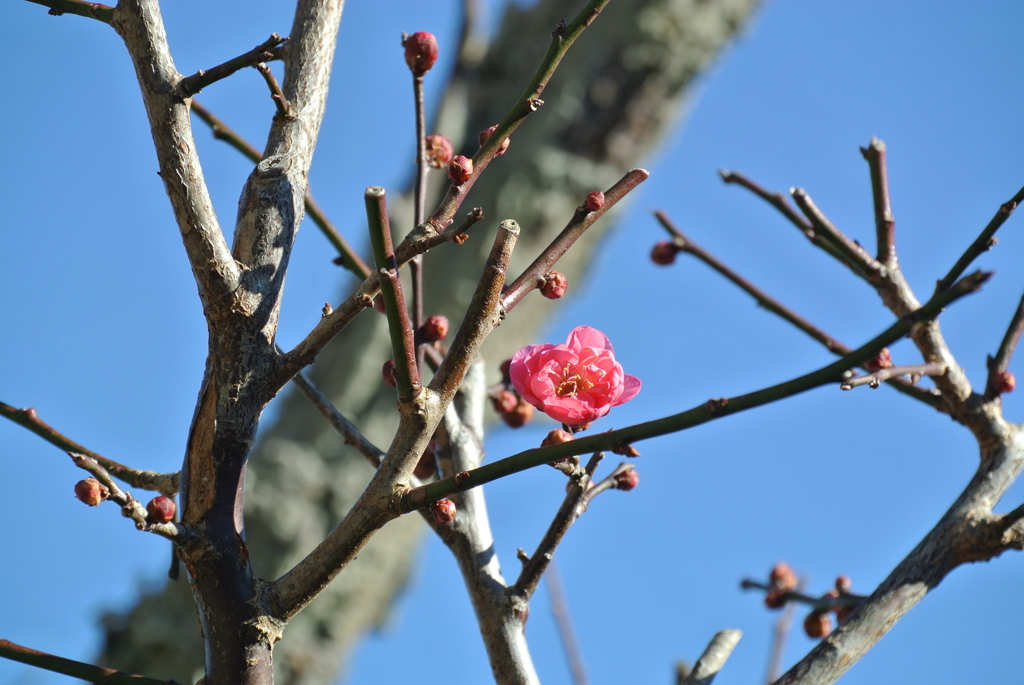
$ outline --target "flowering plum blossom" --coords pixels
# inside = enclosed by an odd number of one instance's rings
[[[641,382],[638,378],[624,373],[622,367],[615,359],[612,344],[602,332],[587,326],[579,326],[570,333],[565,344],[526,345],[514,355],[510,367],[511,383],[525,400],[558,421],[571,426],[586,424],[608,413],[611,408],[632,399],[640,390]]]

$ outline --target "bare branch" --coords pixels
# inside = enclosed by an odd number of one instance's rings
[[[53,16],[61,16],[65,14],[72,14],[97,20],[110,25],[114,12],[114,8],[103,4],[86,2],[79,0],[27,0],[34,3],[42,5],[50,8],[49,14]]]
[[[865,375],[853,377],[844,381],[839,387],[843,390],[850,390],[857,386],[868,385],[873,388],[877,388],[882,383],[896,378],[900,376],[910,376],[910,383],[914,384],[923,376],[940,376],[946,372],[947,366],[941,362],[931,362],[923,364],[904,366],[893,366],[878,370]]]
[[[710,685],[729,657],[742,636],[742,632],[738,630],[724,630],[717,633],[698,660],[690,674],[683,680],[681,685]]]
[[[150,678],[68,659],[22,646],[0,638],[0,657],[26,664],[34,667],[88,681],[100,685],[182,685],[174,680]]]
[[[41,420],[34,408],[17,409],[0,401],[0,415],[26,428],[62,450],[66,452],[73,452],[85,455],[94,460],[113,476],[134,487],[145,490],[157,491],[166,496],[173,497],[177,494],[180,478],[180,472],[166,473],[134,469],[102,456],[71,440]]]
[[[273,101],[279,117],[287,117],[291,116],[291,110],[290,105],[287,99],[284,95],[271,69],[264,62],[260,62],[254,65],[254,66],[264,79],[271,93],[271,98]]]
[[[206,71],[200,70],[191,76],[181,79],[178,86],[183,97],[189,97],[200,92],[203,88],[225,78],[246,67],[255,66],[259,63],[269,61],[275,57],[270,50],[283,44],[288,38],[284,38],[273,32],[268,39],[251,50]]]
[[[896,261],[895,230],[895,221],[891,210],[886,158],[886,147],[883,141],[873,137],[867,148],[860,148],[863,157],[869,163],[875,218],[877,246],[876,257],[879,262],[886,264]]]
[[[545,576],[551,603],[551,609],[555,619],[559,634],[570,668],[574,685],[587,685],[588,681],[585,664],[583,658],[569,608],[563,583],[556,563],[552,560]]]
[[[374,467],[379,467],[381,461],[384,456],[384,452],[366,438],[353,423],[340,413],[321,391],[300,372],[293,377],[292,381],[314,406],[335,428],[344,438],[345,443],[351,445],[365,457]]]
[[[817,234],[821,236],[837,250],[840,261],[858,275],[873,284],[877,281],[877,275],[881,268],[880,264],[873,258],[859,245],[850,239],[831,223],[821,210],[815,205],[806,191],[801,188],[793,188],[790,192],[795,202],[811,223]]]
[[[988,369],[988,377],[986,385],[986,396],[993,397],[997,394],[997,382],[1001,374],[1007,371],[1012,356],[1024,330],[1024,295],[1021,300],[1013,316],[997,352],[995,357],[989,358]]]

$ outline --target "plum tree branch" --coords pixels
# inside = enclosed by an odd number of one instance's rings
[[[72,660],[22,646],[0,638],[0,657],[8,659],[53,672],[88,681],[97,685],[182,685],[174,680],[150,678]]]

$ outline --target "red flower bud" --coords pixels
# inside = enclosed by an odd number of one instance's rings
[[[443,135],[437,134],[432,134],[425,138],[426,149],[425,150],[427,164],[433,168],[441,168],[446,167],[453,155],[453,148],[449,139]]]
[[[1013,391],[1016,383],[1014,374],[1008,371],[1003,371],[996,375],[996,376],[993,380],[993,384],[996,394],[1005,394]]]
[[[778,562],[773,568],[769,577],[769,582],[773,590],[782,593],[788,592],[793,590],[797,587],[798,583],[797,575],[791,566],[785,562]]]
[[[864,362],[864,368],[870,372],[875,372],[883,369],[892,367],[892,360],[890,352],[887,348],[883,348],[878,354]]]
[[[848,576],[844,575],[840,575],[835,582],[835,588],[841,593],[848,592],[852,585],[852,581]]]
[[[514,392],[507,390],[502,390],[497,396],[493,398],[493,405],[496,412],[503,414],[515,411],[519,403],[519,398]]]
[[[382,377],[385,384],[392,387],[396,387],[397,383],[394,374],[395,364],[393,360],[387,360],[382,367]]]
[[[600,191],[595,191],[588,194],[584,203],[584,207],[589,211],[597,211],[604,207],[605,199],[604,193]]]
[[[405,60],[414,76],[421,76],[431,69],[438,57],[438,45],[434,35],[427,32],[417,32],[404,38],[403,43],[405,50]]]
[[[787,603],[784,597],[784,593],[772,590],[774,591],[769,591],[765,597],[764,602],[767,607],[771,609],[777,609],[782,607]]]
[[[554,445],[561,444],[574,440],[573,435],[562,429],[554,429],[548,433],[541,443],[541,447],[546,447]]]
[[[452,500],[445,498],[431,504],[430,509],[436,524],[443,525],[448,525],[454,521],[456,516],[456,506]]]
[[[631,458],[639,457],[641,454],[633,445],[625,442],[621,442],[613,446],[612,451],[613,453]]]
[[[152,524],[157,523],[166,523],[172,521],[174,517],[176,509],[176,503],[171,499],[164,496],[157,496],[148,503],[146,508],[147,512],[147,522]]]
[[[808,636],[816,639],[821,638],[829,634],[832,629],[831,619],[828,613],[821,613],[813,611],[805,617],[804,626],[805,631]]]
[[[534,412],[534,407],[524,401],[520,400],[516,407],[513,411],[502,413],[501,416],[507,425],[513,428],[518,428],[526,424],[532,419]]]
[[[655,264],[664,266],[673,264],[675,260],[678,250],[673,243],[663,241],[657,243],[651,251],[651,259]]]
[[[507,359],[499,365],[499,369],[502,375],[503,383],[507,384],[511,384],[510,373],[511,359]]]
[[[631,468],[615,475],[616,488],[622,490],[629,491],[635,488],[638,484],[640,479],[636,469]]]
[[[97,479],[91,477],[80,481],[74,486],[74,491],[77,498],[84,503],[90,506],[96,506],[109,497],[109,491],[107,487],[100,483]]]
[[[424,341],[429,342],[434,342],[443,340],[448,336],[449,330],[449,320],[443,315],[432,315],[426,319],[423,325],[422,332]]]
[[[432,438],[428,443],[428,445],[419,460],[414,470],[414,475],[421,480],[425,480],[433,476],[437,470],[435,455],[436,445],[436,441]]]
[[[479,133],[479,143],[482,147],[486,140],[493,134],[497,127],[498,126],[493,126],[484,130]],[[510,142],[510,138],[506,138],[501,145],[500,145],[495,153],[495,157],[503,155],[509,147]]]
[[[565,295],[567,288],[567,279],[563,274],[557,271],[551,271],[545,275],[543,284],[540,289],[541,293],[545,298],[552,299],[558,299]]]
[[[459,186],[468,181],[473,172],[473,161],[462,155],[458,155],[451,159],[448,164],[448,176],[454,185]]]
[[[386,314],[386,307],[382,295],[377,295],[373,301],[375,310],[382,314]]]

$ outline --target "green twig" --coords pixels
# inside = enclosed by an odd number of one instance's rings
[[[176,680],[150,678],[72,660],[28,648],[0,638],[0,657],[5,658],[49,671],[77,678],[101,685],[181,685]]]

